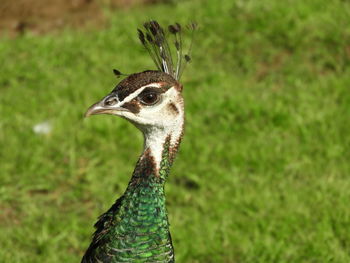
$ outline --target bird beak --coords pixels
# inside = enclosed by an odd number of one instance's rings
[[[107,114],[120,115],[121,112],[129,111],[126,109],[121,107],[117,107],[109,106],[104,105],[104,98],[103,100],[96,103],[89,107],[84,116],[84,117],[88,117],[92,115],[103,114]]]

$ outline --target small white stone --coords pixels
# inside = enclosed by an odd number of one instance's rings
[[[39,134],[48,134],[50,133],[52,129],[52,125],[47,121],[45,121],[40,123],[39,123],[33,126],[33,129],[34,133]]]

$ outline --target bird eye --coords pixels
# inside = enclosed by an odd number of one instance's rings
[[[105,100],[104,104],[107,106],[112,106],[116,104],[117,102],[117,98],[113,96],[114,97],[111,97]]]
[[[138,98],[139,98],[140,102],[145,105],[153,105],[157,103],[159,101],[160,97],[158,93],[154,92],[148,92],[144,93],[141,93]]]

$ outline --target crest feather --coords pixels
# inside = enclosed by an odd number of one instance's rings
[[[138,29],[138,35],[141,43],[145,48],[154,62],[158,70],[169,74],[179,81],[185,68],[186,64],[190,62],[191,60],[190,54],[192,46],[194,32],[198,26],[194,23],[189,24],[187,28],[191,33],[191,41],[188,49],[186,53],[183,52],[182,33],[183,30],[180,24],[176,23],[167,27],[167,31],[162,28],[157,21],[152,20],[143,24],[144,30]],[[176,52],[176,56],[172,55]],[[170,34],[169,40],[167,39]]]

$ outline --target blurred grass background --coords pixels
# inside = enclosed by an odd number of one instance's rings
[[[206,0],[183,1],[136,6],[125,10],[103,9],[108,26],[85,30],[69,29],[40,36],[29,32],[15,38],[2,37],[0,44],[0,262],[79,262],[89,243],[96,217],[104,212],[125,189],[142,146],[142,135],[127,121],[111,116],[102,116],[84,120],[83,115],[87,107],[109,92],[118,82],[110,71],[113,67],[128,73],[155,68],[138,41],[135,29],[151,17],[165,23],[197,21],[200,27],[195,39],[192,64],[187,67],[183,80],[187,114],[186,134],[166,188],[172,235],[178,262],[350,262],[350,177],[350,120],[350,26],[350,2],[338,0],[331,1],[223,0],[218,2]],[[33,133],[33,126],[47,121],[53,128],[48,135]]]

